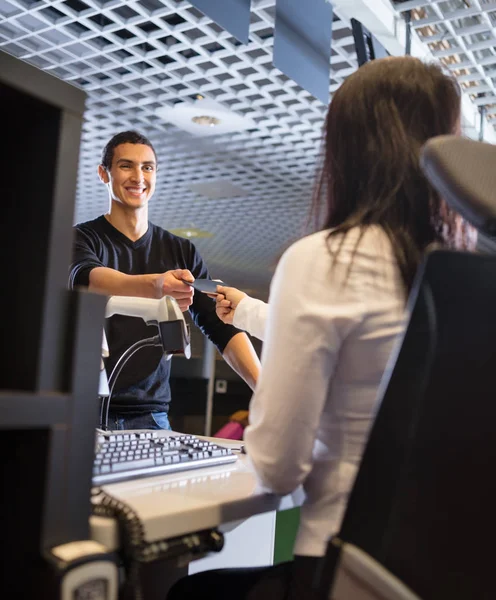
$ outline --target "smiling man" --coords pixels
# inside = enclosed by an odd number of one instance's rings
[[[207,268],[192,241],[176,236],[148,221],[148,204],[155,190],[157,171],[157,157],[151,141],[133,130],[116,134],[104,148],[98,172],[101,181],[107,186],[110,203],[108,213],[88,222],[76,225],[74,251],[70,274],[70,287],[83,286],[103,294],[157,298],[168,295],[176,299],[182,311],[190,310],[194,321],[206,336],[215,344],[228,364],[254,389],[260,366],[258,358],[246,334],[220,321],[216,315],[214,301],[202,293],[194,294],[193,289],[182,281],[209,277]],[[171,362],[165,360],[159,347],[145,347],[135,353],[126,364],[116,382],[109,414],[109,429],[169,429],[168,410],[171,398],[169,382]],[[109,376],[122,353],[137,341],[154,335],[141,319],[117,315],[106,320],[106,333],[110,354],[105,367]]]

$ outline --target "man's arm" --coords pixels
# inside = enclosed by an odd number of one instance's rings
[[[217,316],[215,309],[215,302],[206,293],[196,293],[190,310],[194,321],[200,329],[218,348],[227,364],[245,381],[250,388],[254,390],[260,371],[260,362],[251,342],[246,334],[222,322]],[[210,278],[208,270],[203,260],[193,244],[188,239],[189,255],[186,263],[189,267],[193,276],[197,279]]]
[[[107,267],[95,267],[90,271],[89,278],[89,290],[110,295],[137,296],[137,297],[156,298],[156,296],[155,274],[137,275],[128,275]]]
[[[107,295],[133,296],[157,299],[161,298],[165,295],[170,295],[176,299],[182,312],[187,310],[193,301],[193,288],[186,284],[182,280],[194,282],[194,278],[188,269],[176,269],[161,273],[129,275],[108,267],[103,264],[100,258],[102,253],[99,249],[99,239],[97,233],[91,229],[76,227],[73,254],[73,260],[70,268],[69,287],[84,286],[92,291]]]
[[[243,332],[239,332],[230,339],[223,352],[223,358],[229,365],[249,386],[254,391],[260,370],[260,361],[247,335]]]
[[[107,267],[95,267],[89,273],[89,290],[109,295],[134,296],[150,298],[160,298],[168,294],[176,299],[182,312],[187,310],[192,303],[193,295],[193,288],[184,283],[181,279],[193,281],[193,277],[189,271],[181,269],[173,270],[160,274],[128,275]]]

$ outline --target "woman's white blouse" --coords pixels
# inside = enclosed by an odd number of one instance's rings
[[[360,239],[358,229],[351,230],[346,237],[338,236],[328,239],[328,230],[314,234],[293,244],[281,258],[271,285],[269,305],[246,297],[236,308],[235,324],[264,340],[262,355],[262,369],[250,407],[250,423],[245,432],[247,452],[264,490],[278,494],[288,494],[302,484],[306,498],[301,510],[300,526],[294,550],[297,555],[317,556],[324,555],[328,538],[338,530],[376,408],[377,390],[395,342],[404,327],[405,293],[389,240],[380,227],[369,227]]]

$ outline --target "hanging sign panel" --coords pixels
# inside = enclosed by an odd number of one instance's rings
[[[190,3],[235,37],[240,43],[247,43],[249,39],[250,11],[251,7],[251,0],[190,0]]]
[[[332,7],[326,0],[277,0],[276,7],[274,35],[273,65],[325,104],[329,104],[330,68],[331,44],[333,14]]]

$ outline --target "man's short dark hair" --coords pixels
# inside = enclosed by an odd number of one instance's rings
[[[101,165],[107,169],[111,169],[115,148],[119,145],[127,143],[134,144],[141,144],[149,146],[152,150],[155,156],[155,159],[157,159],[155,150],[150,140],[143,135],[136,131],[131,130],[118,133],[111,138],[102,151]]]

